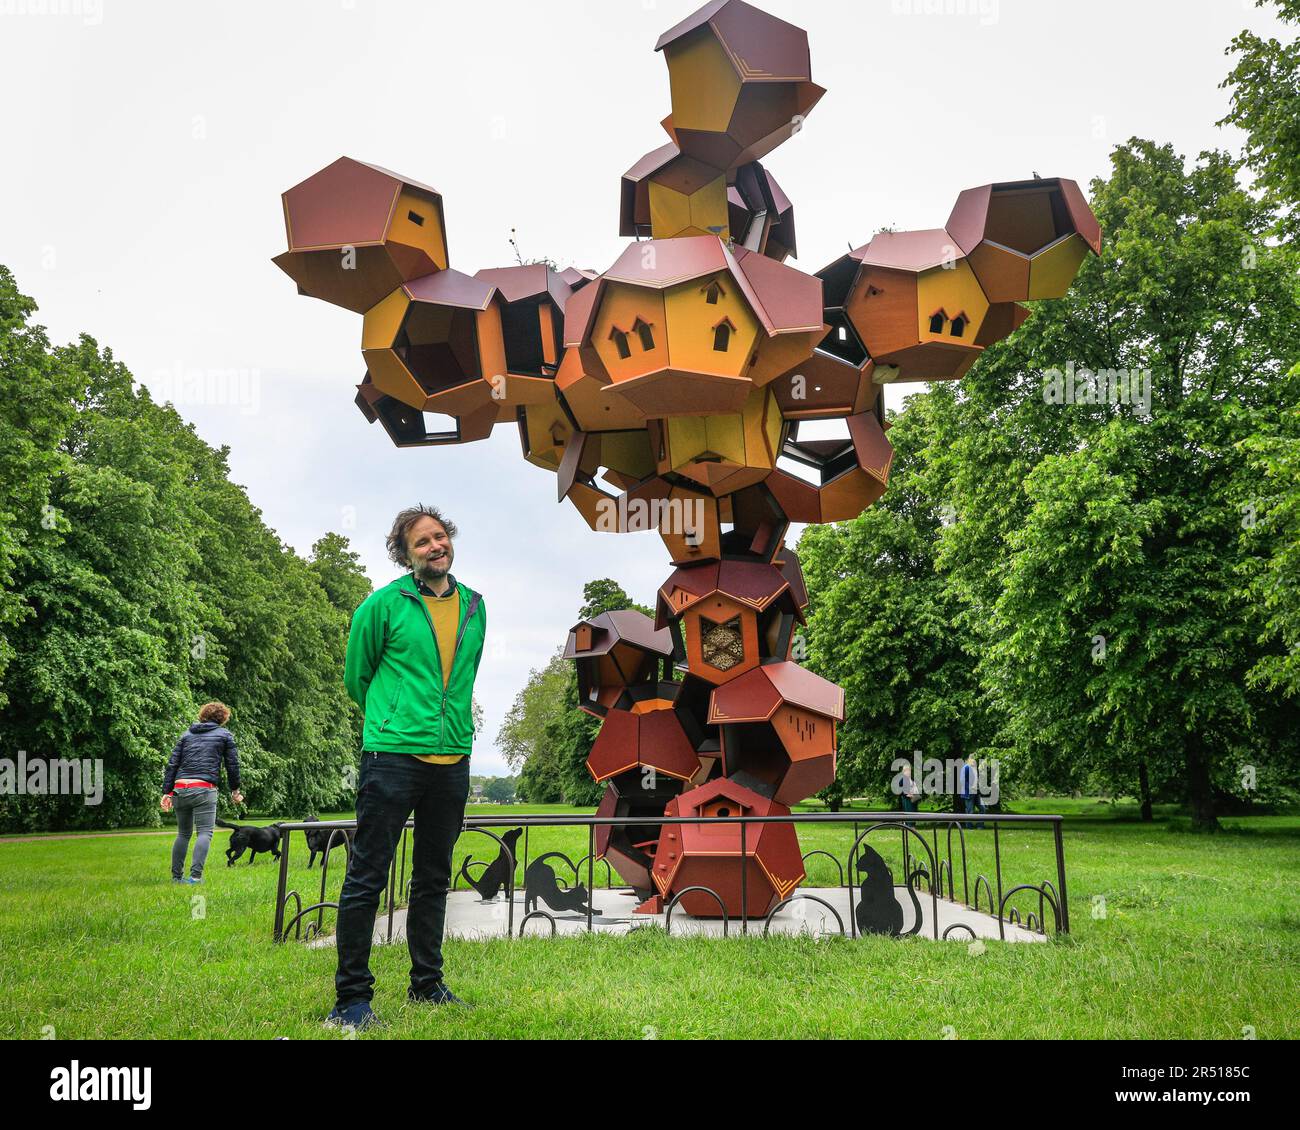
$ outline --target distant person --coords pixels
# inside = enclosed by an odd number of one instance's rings
[[[959,794],[964,812],[969,815],[977,811],[982,815],[986,810],[978,787],[978,773],[973,755],[966,759],[959,770]],[[984,828],[983,821],[973,825],[966,823],[966,827]]]
[[[901,770],[901,778],[899,786],[902,808],[905,812],[918,812],[918,800],[920,796],[920,787],[912,776],[908,765],[904,764]]]
[[[172,847],[171,869],[173,883],[198,884],[201,880],[215,825],[221,767],[224,762],[233,802],[242,805],[237,748],[233,735],[224,727],[230,716],[230,708],[219,702],[211,702],[201,708],[198,720],[178,739],[165,769],[161,807],[164,812],[176,811],[177,834]],[[183,875],[189,842],[196,826],[198,831],[189,878]]]
[[[351,859],[340,895],[336,929],[336,1002],[326,1022],[360,1030],[376,1022],[371,1006],[374,980],[369,961],[377,908],[405,822],[414,814],[413,864],[406,927],[411,966],[408,1000],[438,1005],[463,1003],[443,981],[442,944],[454,846],[462,828],[470,783],[470,756],[473,737],[472,693],[484,646],[487,619],[482,596],[452,577],[456,526],[435,509],[419,505],[399,512],[386,539],[390,558],[408,572],[372,593],[353,614],[345,662],[345,685],[351,697],[364,711],[363,749],[356,804],[356,829]]]

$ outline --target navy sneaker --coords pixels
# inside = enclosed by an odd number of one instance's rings
[[[441,1005],[457,1005],[469,1007],[466,1002],[457,997],[443,982],[438,982],[437,987],[430,993],[418,993],[412,988],[408,988],[407,1000],[418,1003],[427,1003]]]
[[[341,1008],[337,1003],[324,1022],[328,1025],[349,1028],[361,1031],[379,1023],[368,1001],[362,1001]]]

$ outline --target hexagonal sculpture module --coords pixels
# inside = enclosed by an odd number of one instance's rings
[[[456,416],[466,415],[495,404],[493,377],[505,369],[500,310],[494,288],[457,271],[448,270],[421,277],[400,287],[368,311],[363,322],[362,348],[372,382],[382,393],[418,409]]]
[[[343,157],[282,194],[289,248],[274,260],[298,285],[300,292],[363,314],[400,284],[449,266],[442,198],[436,190],[373,165]]]
[[[1100,254],[1101,229],[1075,181],[1062,178],[1040,179],[1030,181],[995,183],[961,192],[945,227],[970,263],[990,303],[1002,303],[1063,297],[1088,253]]]
[[[655,48],[664,52],[670,75],[672,113],[663,125],[683,153],[727,171],[760,159],[799,130],[804,119],[826,91],[812,81],[807,33],[740,0],[714,0],[661,36]]]
[[[889,366],[897,373],[876,373],[876,381],[954,379],[964,374],[982,350],[975,342],[990,306],[972,269],[951,236],[943,228],[913,232],[884,232],[824,270],[823,275],[841,283],[845,276],[839,265],[858,266],[840,303],[852,331],[878,367]]]
[[[579,689],[579,707],[601,718],[617,705],[640,714],[645,708],[638,709],[625,699],[626,692],[640,684],[657,684],[663,662],[672,658],[673,644],[669,630],[656,628],[652,619],[635,610],[619,610],[604,613],[590,620],[581,621],[571,629],[563,654],[564,659],[576,660]]]
[[[497,408],[492,405],[450,419],[452,427],[439,430],[432,429],[424,411],[380,392],[368,372],[359,387],[355,403],[370,424],[380,423],[394,445],[400,448],[459,444],[487,438],[497,419]]]
[[[766,257],[740,249],[735,252],[713,235],[647,241],[631,246],[594,285],[595,291],[578,306],[581,319],[565,326],[566,343],[578,342],[582,373],[602,386],[598,396],[631,405],[644,419],[740,413],[753,388],[784,373],[826,333],[817,282]]]
[[[685,782],[692,780],[700,770],[700,763],[693,744],[672,705],[672,698],[661,699],[655,698],[634,702],[629,709],[615,708],[608,711],[585,764],[594,780],[600,782],[625,774],[653,770],[652,776],[663,775]],[[664,689],[678,690],[679,684],[663,684]]]
[[[845,520],[854,517],[882,496],[887,486],[893,455],[893,449],[875,413],[863,413],[847,418],[848,439],[800,441],[795,428],[782,453],[815,471],[818,482],[809,482],[778,466],[765,482],[790,521],[817,523]]]
[[[657,453],[657,473],[671,479],[678,476],[699,484],[716,496],[726,496],[763,481],[774,466],[780,452],[783,423],[776,399],[768,388],[757,387],[752,389],[740,412],[701,417],[676,417],[648,422],[652,451]]]
[[[792,824],[747,824],[742,840],[741,825],[725,822],[727,817],[789,815],[788,808],[732,780],[720,778],[680,794],[668,803],[665,815],[716,818],[717,824],[669,824],[662,827],[654,859],[652,879],[663,897],[697,885],[716,892],[718,900],[701,890],[681,894],[680,906],[693,917],[720,918],[724,909],[729,918],[741,917],[743,904],[748,917],[761,917],[792,892],[805,876],[798,839]]]
[[[784,804],[794,804],[830,785],[835,779],[836,723],[844,719],[844,694],[841,688],[792,662],[777,660],[765,663],[732,682],[717,688],[711,696],[708,723],[721,726],[724,775],[743,773],[750,787]]]
[[[728,683],[772,658],[789,658],[794,623],[803,621],[803,615],[787,576],[776,566],[758,562],[728,560],[678,568],[658,593],[656,625],[666,625],[673,633],[676,660],[698,678],[716,687]]]
[[[662,830],[658,824],[618,825],[601,824],[595,827],[595,857],[606,861],[623,880],[644,896],[650,894],[654,887],[650,872]],[[682,792],[683,781],[665,774],[646,775],[638,770],[606,780],[606,790],[596,811],[596,816],[650,818],[664,815],[666,805]]]
[[[565,306],[573,290],[562,276],[544,264],[527,264],[513,267],[480,270],[474,277],[494,287],[504,300],[501,317],[505,363],[500,371],[514,378],[509,383],[517,403],[535,402],[524,399],[524,389],[531,388],[537,390],[536,403],[553,401],[554,393],[541,379],[553,379],[559,367]]]

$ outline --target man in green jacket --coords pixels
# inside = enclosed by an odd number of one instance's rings
[[[454,844],[462,828],[469,787],[469,759],[473,737],[472,694],[485,639],[486,615],[482,597],[450,574],[456,527],[433,508],[418,506],[399,512],[386,541],[390,558],[411,572],[373,592],[354,613],[347,647],[345,681],[349,695],[365,710],[363,749],[356,804],[357,824],[349,866],[339,900],[336,934],[338,957],[335,1006],[327,1021],[360,1029],[376,1022],[371,1006],[374,979],[368,963],[377,909],[404,825],[414,812],[413,862],[406,930],[412,965],[408,998],[419,1002],[462,1004],[442,980],[442,942]]]

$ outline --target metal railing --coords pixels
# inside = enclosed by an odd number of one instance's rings
[[[506,858],[507,934],[514,937],[515,854],[491,828],[524,827],[523,870],[527,872],[529,828],[584,827],[588,830],[588,852],[576,865],[564,857],[578,882],[580,866],[587,865],[587,892],[594,892],[596,828],[705,824],[740,825],[740,859],[747,855],[747,830],[751,825],[773,823],[803,826],[828,824],[853,825],[854,837],[845,868],[833,854],[819,847],[804,854],[802,860],[823,855],[835,862],[849,901],[848,932],[838,912],[820,897],[795,892],[771,908],[764,917],[764,936],[778,911],[801,899],[819,903],[834,913],[841,935],[858,936],[854,911],[855,871],[859,847],[875,832],[898,829],[902,836],[904,883],[915,890],[923,881],[932,903],[933,935],[939,940],[938,900],[945,890],[947,901],[956,903],[957,862],[961,869],[962,905],[979,912],[981,885],[988,896],[987,914],[996,915],[1001,939],[1009,922],[1046,935],[1046,909],[1051,908],[1055,934],[1070,932],[1061,815],[969,814],[890,812],[836,812],[762,816],[692,817],[677,816],[613,817],[550,814],[478,815],[465,817],[462,831],[484,834],[496,841]],[[353,820],[282,823],[273,941],[284,942],[292,931],[296,940],[309,940],[321,933],[324,910],[339,907],[326,896],[331,850],[340,836],[350,857],[350,833],[358,824]],[[1004,890],[1001,841],[1004,828],[1046,828],[1052,831],[1057,882],[1021,883]],[[294,832],[328,833],[318,900],[304,907],[298,891],[288,889],[291,837]],[[414,825],[408,820],[391,864],[388,883],[381,900],[381,913],[387,913],[386,941],[392,941],[395,909],[409,895],[407,837]],[[970,877],[966,838],[976,825],[991,827],[994,858],[994,882],[982,873]],[[675,893],[665,904],[665,928],[671,933],[672,911],[683,895],[693,891],[709,893],[721,906],[724,936],[731,924],[721,896],[710,887],[695,886]],[[1031,891],[1038,894],[1038,913],[1029,912],[1022,924],[1018,908],[1006,909],[1013,897]],[[749,933],[748,867],[741,866],[741,934]],[[523,916],[518,936],[532,917],[547,917],[555,934],[556,921],[547,911],[537,910]],[[943,931],[943,939],[959,928],[974,934],[967,925],[953,922]],[[593,909],[589,897],[586,909],[586,931],[593,931]],[[918,866],[912,867],[911,843],[919,843]],[[607,889],[614,889],[610,867],[605,861]],[[959,855],[953,856],[953,832],[957,832]],[[945,833],[944,852],[939,849],[940,831]],[[286,922],[290,901],[295,913]],[[316,921],[302,924],[314,912]],[[927,842],[922,827],[932,835]]]

